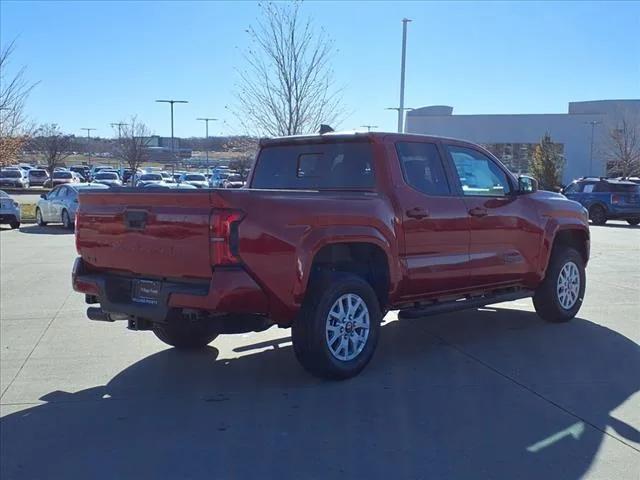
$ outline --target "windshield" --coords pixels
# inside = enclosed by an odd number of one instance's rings
[[[162,175],[158,174],[145,174],[140,177],[140,180],[145,181],[162,181],[163,179]]]
[[[54,172],[53,177],[53,178],[60,179],[69,179],[73,177],[72,173],[70,172]]]
[[[190,174],[185,176],[185,180],[190,181],[206,181],[206,179],[204,175],[198,174]]]
[[[31,170],[29,173],[29,175],[33,176],[38,177],[46,176],[47,175],[46,171],[42,170]]]
[[[1,172],[0,171],[0,176],[6,178],[21,178],[22,176],[21,172],[16,170],[5,170]]]
[[[120,177],[114,172],[100,172],[102,173],[99,173],[94,177],[98,180],[116,180]]]

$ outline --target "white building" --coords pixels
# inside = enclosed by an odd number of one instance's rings
[[[408,112],[406,118],[406,132],[411,133],[437,135],[465,139],[485,146],[516,173],[526,173],[535,146],[546,132],[550,134],[559,151],[565,158],[565,167],[562,181],[566,183],[575,178],[588,175],[606,175],[606,164],[604,152],[607,134],[624,117],[640,120],[640,100],[597,100],[599,101],[570,102],[567,114],[505,114],[453,115],[453,107],[445,106],[428,106]],[[593,158],[591,158],[592,131],[593,133]]]

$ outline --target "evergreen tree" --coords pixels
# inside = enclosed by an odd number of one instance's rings
[[[531,165],[531,173],[538,181],[541,189],[554,191],[558,191],[561,187],[562,175],[564,164],[563,158],[559,154],[548,132],[542,138],[540,142],[535,148]]]

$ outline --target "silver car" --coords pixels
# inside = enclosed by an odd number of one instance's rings
[[[186,184],[191,185],[197,188],[208,188],[209,184],[204,174],[196,173],[185,173],[180,177],[179,182],[181,184]]]
[[[29,188],[29,180],[26,172],[19,168],[8,168],[0,170],[0,186],[10,187],[17,188]]]
[[[93,183],[103,184],[110,187],[122,186],[122,182],[117,172],[113,171],[103,171],[97,172],[93,179]]]
[[[6,192],[0,190],[0,224],[9,224],[12,229],[16,229],[20,227],[21,217],[20,205],[12,199]]]
[[[42,194],[36,208],[36,223],[41,226],[45,226],[49,223],[62,223],[65,228],[74,229],[75,216],[78,205],[78,191],[82,190],[97,189],[108,189],[109,187],[105,185],[96,183],[90,184],[83,184],[76,183],[72,184],[60,185],[46,194]]]

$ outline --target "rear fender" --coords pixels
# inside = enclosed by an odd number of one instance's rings
[[[390,259],[398,258],[397,242],[392,242],[388,239],[378,230],[372,227],[364,226],[341,226],[330,226],[314,229],[298,246],[296,254],[296,281],[293,292],[295,302],[301,304],[308,287],[314,259],[319,251],[327,245],[343,243],[368,243],[377,246],[384,252],[387,259],[389,274],[389,298],[393,300],[401,279],[401,272],[398,265]]]

